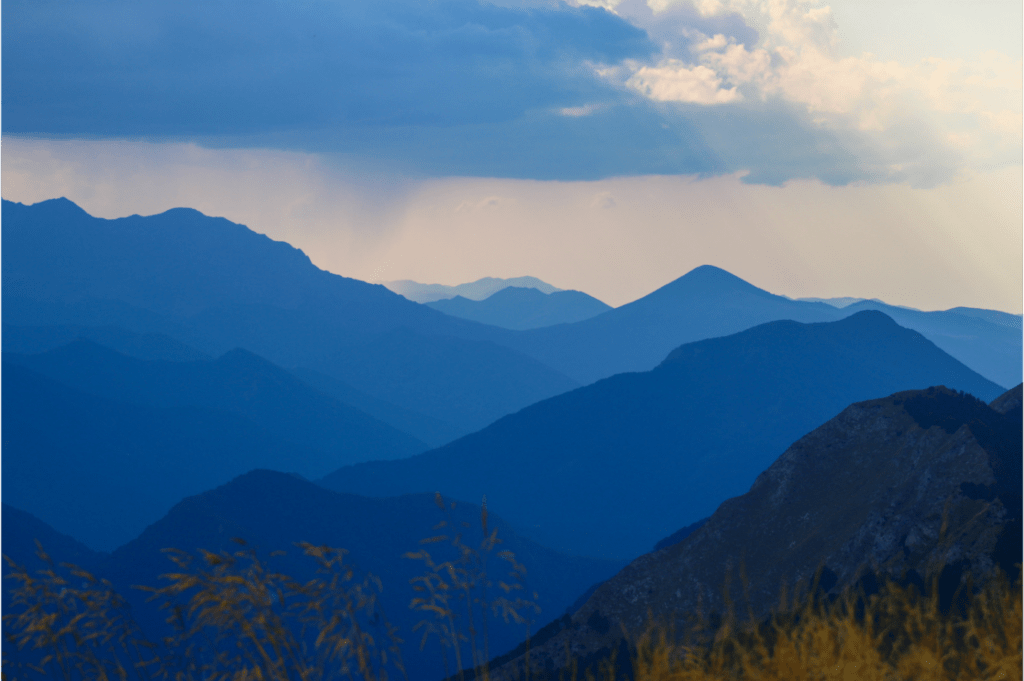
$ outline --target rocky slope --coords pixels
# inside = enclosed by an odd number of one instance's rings
[[[792,445],[753,485],[747,494],[724,502],[706,524],[679,543],[641,557],[602,585],[577,612],[548,630],[529,655],[535,671],[559,669],[565,662],[567,649],[578,660],[601,658],[603,652],[620,648],[624,630],[633,634],[646,625],[649,616],[674,621],[699,608],[705,613],[724,612],[723,587],[727,587],[741,609],[749,607],[754,617],[765,617],[778,602],[780,589],[808,581],[822,567],[822,587],[833,593],[861,577],[867,571],[899,577],[913,570],[920,576],[953,564],[978,580],[998,566],[1014,571],[1021,558],[1021,389],[1019,385],[987,405],[967,395],[938,387],[857,403]],[[521,656],[505,663],[495,678],[513,678],[522,668]]]

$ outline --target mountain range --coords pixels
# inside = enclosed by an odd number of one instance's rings
[[[546,294],[534,288],[507,287],[478,302],[461,296],[429,303],[427,305],[448,315],[508,329],[525,330],[581,321],[598,315],[613,308],[581,291],[558,291]]]
[[[2,201],[5,246],[2,257],[4,323],[19,327],[73,326],[113,327],[137,334],[162,334],[213,357],[241,347],[287,369],[306,368],[334,377],[369,395],[456,426],[461,434],[473,431],[509,412],[579,385],[558,372],[489,338],[495,332],[513,333],[450,317],[380,287],[318,270],[301,251],[223,219],[207,217],[194,210],[176,209],[154,216],[105,220],[92,217],[64,198],[28,206]]]
[[[787,319],[804,322],[834,321],[859,311],[864,302],[839,309],[824,303],[794,301],[766,292],[718,268],[703,265],[639,300],[579,322],[518,331],[458,319],[413,302],[384,288],[318,270],[302,252],[228,221],[177,208],[159,215],[106,220],[92,217],[64,198],[27,206],[4,201],[5,247],[2,253],[4,326],[18,343],[6,349],[36,352],[53,347],[52,339],[72,327],[83,337],[122,335],[120,350],[133,350],[128,336],[147,339],[144,358],[155,358],[154,339],[165,338],[211,358],[240,347],[289,370],[302,369],[337,380],[359,393],[441,425],[451,436],[468,434],[537,401],[618,373],[651,370],[682,343],[731,334],[768,321]],[[1021,333],[1006,322],[1020,317],[989,311],[916,312],[886,307],[880,309],[924,335],[971,368],[1004,387],[1020,382],[1022,371]],[[421,430],[420,439],[437,438]]]
[[[546,294],[558,292],[562,290],[531,276],[508,278],[485,277],[473,282],[451,286],[439,284],[423,284],[410,280],[401,280],[382,282],[387,288],[415,302],[426,303],[458,297],[476,301],[481,301],[508,287],[532,288]]]
[[[883,577],[923,584],[922,577],[940,574],[939,597],[946,604],[965,579],[981,585],[997,566],[1012,578],[1021,569],[1021,388],[1020,384],[987,405],[972,396],[937,387],[856,403],[794,443],[756,479],[746,494],[725,501],[703,525],[678,542],[642,556],[597,588],[581,608],[538,634],[545,642],[532,648],[529,660],[537,678],[553,678],[565,664],[565,650],[570,649],[583,668],[619,649],[625,636],[634,637],[653,619],[685,631],[686,617],[700,610],[707,616],[726,613],[725,594],[730,592],[756,622],[776,608],[783,588],[790,593],[802,582],[804,590],[817,573],[821,592],[833,595],[859,581],[869,595]],[[521,678],[525,661],[521,649],[491,674],[496,679]]]
[[[866,311],[832,323],[770,322],[733,335],[679,346],[654,371],[621,374],[533,405],[443,447],[407,459],[359,464],[335,471],[319,482],[332,489],[382,497],[435,490],[457,499],[473,499],[485,494],[493,506],[525,535],[567,553],[619,559],[634,558],[677,529],[708,515],[726,498],[740,493],[794,440],[833,417],[850,403],[902,390],[945,384],[991,400],[1004,390],[966,368],[916,332],[900,327],[882,313]]]

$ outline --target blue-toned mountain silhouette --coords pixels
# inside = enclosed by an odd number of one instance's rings
[[[363,392],[340,380],[308,368],[299,368],[291,371],[294,375],[313,388],[361,411],[398,430],[411,435],[433,447],[439,446],[458,438],[462,433],[462,429],[440,419],[428,416],[424,413],[396,405]]]
[[[245,350],[235,349],[214,360],[185,362],[147,361],[129,357],[85,340],[79,340],[59,348],[37,355],[4,354],[6,361],[20,364],[67,386],[116,401],[161,408],[190,406],[229,412],[243,416],[280,439],[319,450],[324,463],[294,469],[307,476],[318,477],[318,468],[334,469],[332,462],[344,459],[354,462],[406,457],[427,450],[424,443],[314,389],[289,372]]]
[[[480,301],[476,301],[459,296],[453,298],[427,303],[428,306],[452,316],[509,329],[522,330],[576,322],[593,317],[612,309],[606,304],[580,291],[558,291],[548,294],[533,288],[507,287]]]
[[[301,472],[311,477],[336,467],[332,463],[353,454],[342,447],[356,444],[395,456],[415,451],[418,442],[303,386],[297,379],[240,350],[198,369],[187,363],[155,363],[153,373],[180,371],[182,380],[176,385],[174,376],[164,375],[165,396],[144,382],[146,374],[114,352],[81,343],[36,361],[45,370],[90,387],[94,393],[71,387],[5,358],[3,365],[3,498],[95,549],[108,550],[131,539],[183,497],[218,485],[256,467]],[[124,400],[106,396],[123,393]],[[109,382],[100,380],[110,370]],[[273,384],[283,374],[283,385]],[[86,355],[91,361],[76,364]]]
[[[137,335],[160,334],[214,357],[239,346],[288,369],[304,368],[336,379],[363,393],[468,433],[534,402],[617,373],[650,370],[679,344],[735,333],[764,322],[787,319],[803,322],[833,321],[856,312],[856,305],[840,310],[828,304],[795,301],[766,292],[716,267],[702,266],[637,301],[579,322],[523,331],[514,331],[454,318],[408,300],[382,287],[320,271],[298,250],[223,219],[207,217],[191,209],[175,209],[156,216],[104,220],[91,217],[68,200],[59,199],[28,206],[4,201],[3,298],[5,323],[21,327],[42,326],[115,327]],[[1010,385],[1020,381],[1022,334],[981,314],[931,313],[921,332],[990,380]],[[911,315],[899,318],[908,325],[918,324],[922,317]]]
[[[163,360],[177,362],[186,362],[211,359],[211,356],[165,335],[154,333],[137,333],[113,326],[95,327],[69,325],[20,327],[4,323],[2,330],[3,351],[25,354],[37,354],[63,346],[80,339],[88,340],[131,357],[147,360]]]
[[[276,569],[302,579],[312,578],[312,562],[302,556],[296,541],[347,549],[346,561],[362,574],[369,571],[382,579],[381,603],[385,614],[406,641],[402,651],[411,680],[428,681],[443,678],[443,664],[434,639],[423,653],[418,650],[421,632],[411,630],[424,615],[409,610],[409,603],[415,594],[408,581],[426,570],[423,563],[402,556],[425,547],[419,541],[443,533],[435,525],[447,517],[435,505],[432,493],[383,500],[336,493],[287,474],[257,469],[221,486],[183,500],[136,538],[108,554],[90,554],[68,541],[57,542],[51,552],[57,561],[75,559],[112,581],[121,593],[132,600],[134,613],[152,639],[161,634],[165,615],[144,602],[148,594],[128,588],[133,584],[161,586],[157,577],[175,567],[161,549],[236,551],[240,547],[231,539],[242,538]],[[527,589],[538,592],[541,614],[534,614],[535,627],[559,616],[593,582],[606,579],[623,567],[622,562],[602,561],[563,555],[518,536],[497,514],[490,513],[487,525],[502,539],[487,565],[492,581],[508,580],[509,564],[496,554],[507,549],[527,568]],[[18,538],[12,557],[21,562],[31,562],[31,535],[39,535],[45,546],[53,541],[53,532],[22,512],[8,518],[4,507],[5,552],[8,531]],[[457,503],[449,516],[467,545],[477,547],[481,539],[481,508],[475,504]],[[491,652],[496,654],[512,648],[525,636],[524,626],[505,625],[496,617],[490,623]],[[456,552],[445,541],[426,545],[436,562],[457,558]],[[286,555],[269,559],[270,551],[284,550]],[[501,592],[495,587],[491,597]]]
[[[565,552],[613,558],[631,558],[646,552],[657,541],[711,513],[723,499],[741,493],[792,442],[838,413],[850,403],[903,390],[942,384],[991,400],[1004,390],[971,371],[916,332],[902,328],[880,312],[868,311],[831,323],[772,322],[729,336],[682,345],[651,372],[622,374],[538,403],[439,449],[401,461],[368,463],[341,469],[320,481],[332,489],[381,496],[436,490],[455,498],[470,499],[486,494],[493,508],[528,536]]]
[[[506,278],[485,277],[475,281],[452,286],[439,284],[424,284],[409,280],[401,280],[382,282],[387,288],[415,302],[426,303],[453,298],[458,296],[475,301],[480,301],[507,287],[531,288],[547,294],[558,292],[562,290],[532,276]]]
[[[1009,387],[1021,382],[1024,359],[1021,350],[1022,334],[1021,317],[998,311],[959,307],[944,311],[921,311],[870,300],[854,303],[842,309],[844,313],[853,314],[866,310],[878,310],[889,316],[900,325],[917,331],[933,342],[941,349],[955,357],[975,371],[1002,386]]]
[[[28,206],[4,201],[3,298],[5,323],[20,326],[113,326],[138,334],[160,333],[215,357],[239,346],[286,368],[306,367],[337,378],[370,395],[450,423],[466,433],[531,403],[578,386],[576,382],[522,354],[492,342],[497,329],[453,318],[412,302],[380,286],[338,276],[316,268],[301,251],[223,219],[207,217],[191,209],[176,209],[154,216],[105,220],[92,217],[64,198]]]
[[[1000,322],[1016,317],[993,311],[977,311],[996,315],[994,319],[983,314],[965,314],[963,309],[941,312],[920,312],[866,300],[840,309],[823,302],[798,301],[764,291],[719,268],[705,264],[644,297],[593,318],[569,325],[529,330],[504,342],[585,384],[621,372],[651,370],[674,348],[684,343],[731,334],[770,321],[788,319],[805,323],[834,321],[866,309],[880,309],[902,325],[914,329],[978,373],[1006,388],[1022,381],[1022,333]]]

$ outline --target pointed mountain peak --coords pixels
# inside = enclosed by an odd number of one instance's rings
[[[82,216],[91,217],[85,210],[70,200],[64,197],[60,197],[31,204],[23,204],[18,202],[14,202],[4,199],[3,204],[4,208],[14,207],[27,208],[31,207],[35,212],[44,211],[47,215]]]
[[[769,292],[759,288],[723,269],[710,265],[701,265],[639,300],[659,300],[667,297],[684,296],[716,296],[731,293],[737,293],[741,292],[764,296],[775,296]]]
[[[1018,384],[1017,386],[1005,392],[990,403],[990,406],[996,411],[1003,414],[1007,414],[1014,409],[1020,408],[1022,404],[1022,388],[1024,388],[1024,384]]]

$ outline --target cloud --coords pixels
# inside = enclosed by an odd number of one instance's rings
[[[474,124],[514,119],[533,107],[582,106],[608,88],[579,66],[580,62],[609,63],[648,56],[655,49],[644,32],[608,12],[592,7],[520,10],[467,0],[422,3],[411,0],[366,0],[285,2],[276,0],[230,0],[218,3],[87,0],[70,5],[52,0],[6,2],[3,29],[4,133],[203,136],[347,126]]]
[[[840,52],[840,34],[830,7],[816,0],[696,0],[690,1],[668,0],[626,1],[616,8],[634,22],[666,37],[662,58],[654,65],[631,61],[624,62],[632,69],[605,70],[601,75],[620,82],[654,101],[704,104],[719,113],[727,104],[753,108],[785,104],[814,128],[830,131],[848,150],[856,150],[863,178],[878,180],[908,180],[925,184],[948,179],[964,167],[984,168],[1019,163],[1023,120],[1021,102],[1022,60],[991,50],[972,59],[931,57],[907,63],[881,59],[871,54],[845,55]],[[735,17],[758,30],[754,41],[740,31],[707,33],[696,27],[692,12],[705,19]]]
[[[985,168],[1020,162],[1020,59],[995,52],[970,60],[938,56],[910,63],[840,53],[840,32],[830,7],[818,0],[591,0],[571,3],[537,0],[439,0],[427,3],[410,0],[269,0],[165,3],[154,0],[8,0],[3,23],[3,135],[189,142],[208,148],[264,148],[317,153],[376,164],[407,175],[478,176],[572,180],[640,174],[717,174],[747,171],[746,181],[776,183],[813,176],[827,182],[911,180],[917,184],[944,181],[965,167]]]
[[[703,65],[690,67],[676,60],[668,60],[657,67],[642,67],[627,80],[626,84],[653,99],[661,101],[673,101],[703,104],[724,104],[742,99],[735,86],[728,89],[722,87],[723,80],[711,69]]]

